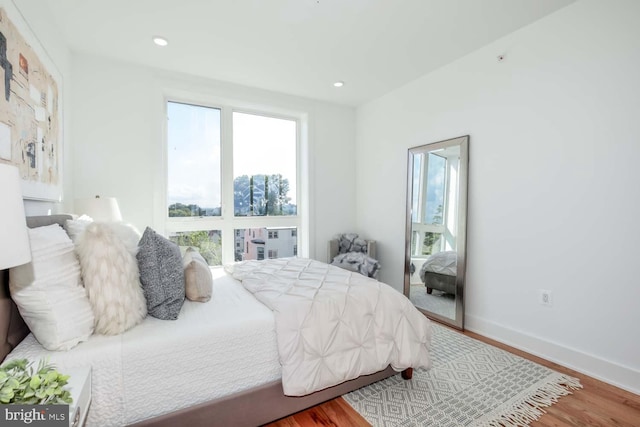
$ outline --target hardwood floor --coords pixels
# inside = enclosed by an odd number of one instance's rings
[[[580,373],[492,340],[466,330],[464,334],[560,372],[579,378],[583,388],[559,399],[557,403],[545,409],[546,414],[530,425],[534,427],[599,426],[607,427],[617,426],[640,427],[640,396],[618,388]],[[363,418],[342,398],[338,398],[317,406],[269,424],[268,427],[311,427],[315,426],[352,427],[369,426],[370,424]]]

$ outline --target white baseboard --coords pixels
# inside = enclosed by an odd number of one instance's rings
[[[465,314],[465,329],[558,364],[582,373],[599,380],[636,394],[640,394],[640,371],[580,351],[539,337],[534,336],[476,316]]]

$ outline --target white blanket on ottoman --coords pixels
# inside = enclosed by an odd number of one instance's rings
[[[390,364],[397,372],[409,368],[431,367],[429,351],[431,337],[430,321],[417,310],[405,296],[389,286],[376,280],[323,263],[303,258],[288,258],[260,261],[246,261],[231,266],[227,269],[251,293],[274,312],[284,391],[286,395],[299,396],[332,386],[357,377],[383,370]]]

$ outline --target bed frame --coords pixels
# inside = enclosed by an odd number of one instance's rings
[[[258,426],[279,419],[337,397],[354,390],[398,373],[388,366],[385,370],[369,375],[362,376],[335,386],[301,397],[293,397],[284,395],[281,381],[272,382],[238,393],[136,423],[135,426],[171,427],[176,425],[203,426]],[[20,315],[15,303],[11,300],[8,286],[9,278],[8,270],[0,270],[0,361],[28,335],[30,331]],[[27,217],[27,225],[31,228],[57,223],[61,225],[72,216],[67,215]],[[412,368],[402,371],[402,378],[411,379]]]
[[[456,294],[456,276],[447,275],[428,271],[425,271],[425,279],[424,283],[428,294],[432,294],[433,289],[439,290],[451,294]]]

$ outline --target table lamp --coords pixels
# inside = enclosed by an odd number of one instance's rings
[[[31,262],[31,253],[21,188],[20,179],[17,167],[6,164],[0,164],[0,198],[2,206],[0,210],[0,269],[6,269]]]
[[[95,198],[81,198],[75,200],[75,212],[81,215],[87,215],[97,222],[115,222],[122,221],[122,218],[117,199],[113,197],[105,197],[95,196]]]

